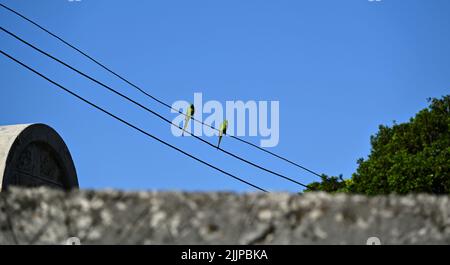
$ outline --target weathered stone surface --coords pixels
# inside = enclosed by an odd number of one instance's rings
[[[363,196],[331,195],[323,193],[313,193],[302,195],[273,193],[268,194],[150,192],[88,191],[73,191],[68,193],[44,188],[37,189],[12,189],[7,192],[0,193],[0,244],[62,244],[67,238],[75,236],[80,238],[82,244],[365,244],[368,238],[374,236],[378,237],[382,244],[450,244],[450,205],[448,196],[415,195],[405,196],[382,196],[369,198]]]
[[[70,189],[78,187],[78,182],[74,165],[68,149],[61,137],[53,129],[46,125],[42,124],[25,124],[23,125],[0,126],[0,191],[8,188],[8,186],[24,186],[28,187],[45,186],[49,186],[62,189]]]

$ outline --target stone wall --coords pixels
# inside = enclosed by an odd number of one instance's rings
[[[323,193],[311,193],[303,195],[274,193],[266,194],[151,192],[89,191],[80,190],[67,193],[46,188],[36,189],[12,189],[6,192],[0,193],[0,244],[62,244],[70,237],[79,237],[82,244],[366,244],[368,237],[378,237],[382,244],[450,244],[450,205],[448,196],[414,195],[404,197],[398,196],[372,197],[340,195],[331,195]]]

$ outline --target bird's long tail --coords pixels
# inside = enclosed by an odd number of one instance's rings
[[[222,137],[223,136],[219,136],[219,142],[218,140],[217,151],[220,147],[220,145]]]
[[[184,136],[184,134],[186,131],[186,130],[188,123],[189,119],[187,119],[189,118],[185,119],[185,123],[183,129],[182,136]]]

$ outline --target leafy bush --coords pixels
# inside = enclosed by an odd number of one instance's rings
[[[440,99],[429,99],[430,104],[428,108],[422,110],[407,123],[395,124],[391,127],[381,125],[377,134],[371,137],[371,152],[367,159],[360,158],[357,162],[359,167],[350,180],[344,180],[340,177],[328,177],[324,175],[321,183],[311,183],[308,190],[320,190],[330,192],[350,192],[371,195],[393,193],[403,194],[413,192],[422,192],[444,194],[450,194],[450,94]]]

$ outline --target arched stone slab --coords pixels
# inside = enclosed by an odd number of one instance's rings
[[[43,124],[27,124],[24,125],[0,126],[0,191],[6,189],[10,186],[23,186],[27,187],[46,186],[67,190],[79,187],[75,168],[72,158],[66,145],[62,139],[55,130],[48,126]]]

